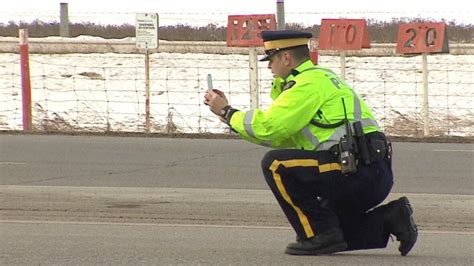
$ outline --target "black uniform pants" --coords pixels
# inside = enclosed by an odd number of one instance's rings
[[[340,165],[335,154],[327,151],[286,150],[270,150],[262,159],[262,169],[267,182],[288,219],[300,239],[310,238],[333,227],[340,227],[348,244],[348,250],[376,248],[386,247],[390,234],[384,230],[384,213],[381,207],[368,211],[383,201],[390,192],[393,182],[390,158],[368,165],[359,165],[356,174],[346,176],[341,174]]]

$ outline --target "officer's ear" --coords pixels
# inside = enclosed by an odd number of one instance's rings
[[[283,51],[282,56],[282,58],[286,66],[288,66],[292,64],[292,58],[293,58],[291,53],[288,49],[287,51]]]

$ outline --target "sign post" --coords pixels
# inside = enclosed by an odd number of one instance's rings
[[[146,132],[150,132],[150,86],[149,63],[149,49],[154,49],[158,48],[158,14],[154,13],[136,13],[136,45],[137,49],[145,49],[145,76],[146,96],[145,105],[146,103],[145,112],[145,126]]]
[[[448,39],[446,35],[446,27],[445,23],[442,22],[438,23],[412,23],[400,24],[398,34],[396,52],[403,54],[421,54],[422,56],[423,97],[423,128],[424,136],[429,136],[429,102],[428,77],[427,56],[431,53],[449,53],[449,48]]]

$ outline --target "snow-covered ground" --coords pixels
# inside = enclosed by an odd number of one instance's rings
[[[144,55],[109,54],[30,54],[30,64],[33,106],[33,122],[35,130],[90,131],[108,131],[145,132],[145,70]],[[151,55],[150,70],[151,106],[151,132],[216,133],[228,132],[228,128],[215,117],[202,102],[208,73],[212,74],[215,88],[223,90],[234,107],[247,110],[250,104],[248,56],[239,55],[157,53]],[[423,89],[420,56],[408,57],[346,57],[346,80],[370,105],[384,130],[392,135],[407,136],[423,136]],[[434,136],[474,136],[474,55],[429,55],[428,59],[429,79],[430,133]],[[19,54],[0,54],[0,130],[22,130],[21,86]],[[260,106],[265,109],[270,103],[269,88],[272,77],[264,62],[259,64]],[[339,72],[340,58],[336,56],[320,56],[320,64]]]

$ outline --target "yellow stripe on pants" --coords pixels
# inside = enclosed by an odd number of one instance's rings
[[[281,177],[276,171],[281,164],[286,168],[299,167],[319,167],[319,173],[336,170],[341,170],[341,167],[339,163],[331,163],[320,165],[319,164],[318,160],[312,159],[294,159],[292,160],[282,161],[274,160],[269,169],[271,170],[276,184],[279,191],[283,198],[296,212],[305,232],[307,237],[310,238],[314,236],[314,232],[309,223],[307,216],[303,213],[299,207],[295,205],[290,197],[287,192],[282,182]]]

